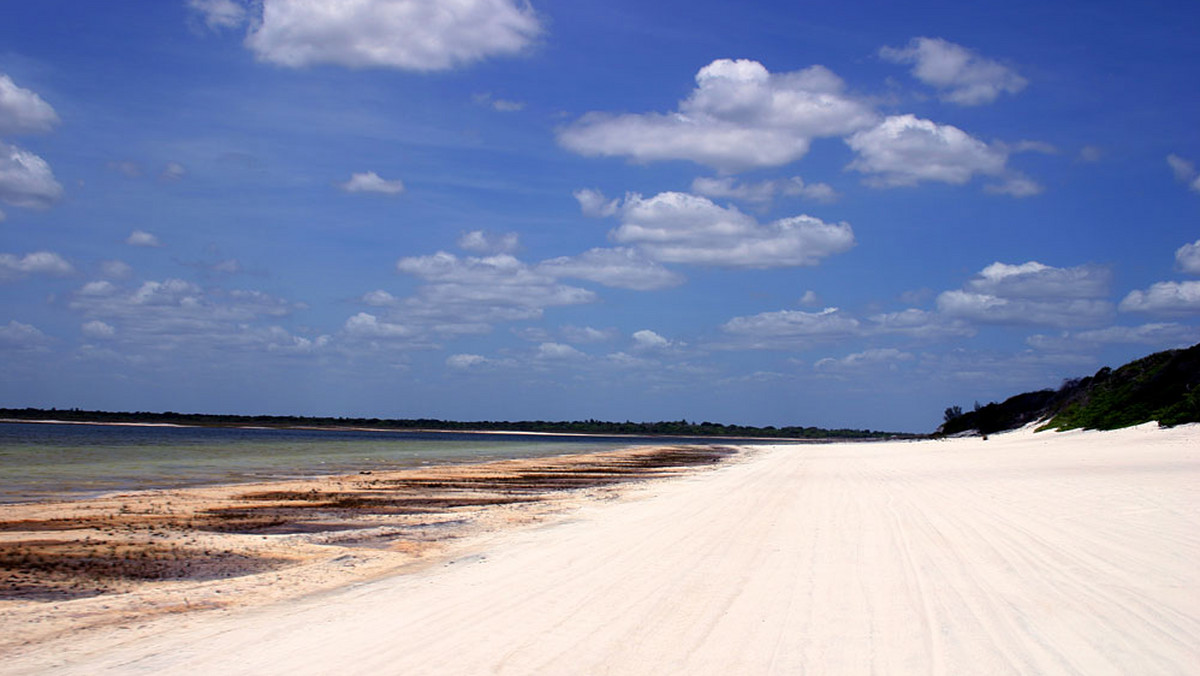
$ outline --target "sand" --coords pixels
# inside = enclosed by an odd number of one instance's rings
[[[1015,433],[944,441],[756,447],[708,471],[688,472],[578,501],[535,522],[470,536],[438,562],[277,601],[209,611],[173,613],[11,648],[0,663],[2,673],[439,674],[883,673],[1194,674],[1200,670],[1200,425],[1161,430],[1152,425],[1113,432]],[[62,614],[93,597],[60,603]]]

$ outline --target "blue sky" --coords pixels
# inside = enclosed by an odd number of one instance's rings
[[[531,0],[149,1],[112,3],[44,0],[5,7],[0,44],[0,405],[209,412],[485,419],[676,420],[929,431],[948,405],[995,400],[1200,339],[1200,11],[1188,2],[933,3],[918,11],[893,3]]]

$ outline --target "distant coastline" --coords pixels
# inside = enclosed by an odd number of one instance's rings
[[[882,431],[790,426],[785,427],[728,425],[708,422],[668,421],[653,422],[563,421],[484,421],[463,422],[432,419],[400,419],[288,416],[262,416],[165,412],[120,412],[76,409],[0,408],[0,422],[58,424],[90,424],[171,427],[227,427],[285,429],[318,429],[372,431],[439,432],[502,434],[524,434],[570,436],[657,436],[736,439],[854,440],[917,439],[926,435]]]

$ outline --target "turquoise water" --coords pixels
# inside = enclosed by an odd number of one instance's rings
[[[244,482],[412,467],[416,466],[580,453],[678,441],[660,438],[588,437],[443,433],[207,428],[148,427],[89,425],[0,423],[0,502],[15,502],[64,497],[79,497],[127,490]]]

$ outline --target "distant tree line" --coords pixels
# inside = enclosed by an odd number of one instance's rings
[[[194,426],[265,427],[288,428],[312,427],[319,428],[366,428],[403,431],[431,430],[438,431],[491,431],[644,436],[745,437],[792,439],[871,439],[913,438],[918,435],[865,430],[790,426],[785,427],[728,425],[710,422],[669,421],[651,422],[609,422],[592,419],[579,421],[450,421],[434,419],[399,419],[291,416],[259,416],[165,412],[120,412],[73,409],[3,408],[0,412],[0,419],[19,421],[58,420],[69,422],[176,424]]]

